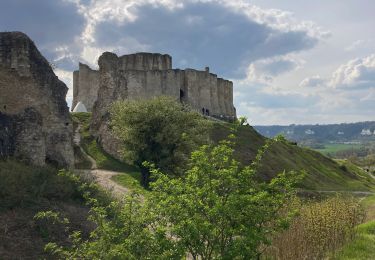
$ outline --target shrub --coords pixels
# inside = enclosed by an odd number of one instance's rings
[[[299,216],[295,218],[291,224],[290,228],[273,240],[272,247],[268,249],[268,255],[272,256],[278,259],[323,259],[329,253],[333,253],[340,249],[342,246],[353,238],[355,234],[355,227],[362,222],[364,216],[364,212],[356,199],[337,196],[318,202],[311,202],[307,203],[299,200],[294,202],[293,208],[300,208]]]
[[[255,177],[263,154],[272,142],[261,149],[252,165],[243,167],[233,159],[233,150],[230,143],[224,142],[216,146],[203,146],[192,154],[188,169],[182,177],[176,178],[152,168],[152,174],[157,177],[155,182],[151,183],[152,189],[149,196],[142,199],[134,195],[126,196],[122,203],[114,202],[108,207],[101,207],[93,200],[90,218],[97,226],[88,240],[83,240],[77,231],[71,235],[73,246],[65,248],[53,243],[48,244],[46,248],[51,254],[64,258],[75,259],[180,259],[189,255],[196,259],[253,259],[259,257],[262,252],[262,248],[276,232],[286,228],[291,216],[280,211],[294,193],[293,185],[300,179],[300,175],[283,173],[269,183],[259,182]]]

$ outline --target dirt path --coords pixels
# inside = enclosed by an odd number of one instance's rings
[[[91,178],[94,178],[94,181],[98,183],[103,188],[110,191],[115,197],[122,198],[126,194],[130,193],[130,190],[114,182],[111,178],[116,175],[121,174],[120,172],[109,171],[107,170],[97,169],[97,165],[95,160],[89,155],[83,149],[80,144],[81,140],[80,131],[80,126],[78,126],[75,131],[73,141],[80,149],[85,158],[91,162],[91,169],[83,170],[76,170],[79,172]]]
[[[121,198],[126,194],[130,193],[130,190],[118,184],[111,179],[112,177],[121,173],[117,172],[98,169],[94,169],[90,171],[92,176],[96,179],[95,180],[100,186],[109,191],[118,198]]]

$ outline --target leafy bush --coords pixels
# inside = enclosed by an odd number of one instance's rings
[[[149,172],[147,168],[143,167],[143,161],[149,161],[168,174],[179,175],[183,172],[191,152],[200,145],[208,142],[208,131],[209,121],[197,113],[173,99],[168,97],[159,97],[149,100],[139,100],[133,101],[129,100],[119,101],[114,103],[111,110],[111,125],[115,134],[122,142],[124,159],[128,162],[137,166],[141,169],[142,177],[142,184],[148,187],[149,179]]]
[[[151,184],[152,190],[149,196],[140,199],[137,195],[126,196],[122,203],[114,202],[107,207],[100,207],[93,198],[90,220],[94,222],[97,226],[88,240],[83,240],[78,232],[72,233],[73,246],[66,248],[51,242],[45,247],[52,255],[72,259],[180,259],[189,255],[196,259],[215,259],[219,258],[234,259],[251,259],[259,257],[263,245],[269,243],[271,238],[278,231],[286,228],[291,216],[282,212],[283,205],[294,195],[293,185],[301,178],[299,174],[282,174],[268,183],[260,182],[255,179],[256,172],[259,167],[263,155],[273,141],[269,141],[261,150],[252,165],[243,167],[233,159],[233,150],[230,143],[223,142],[217,146],[204,146],[193,153],[189,164],[189,168],[181,178],[174,178],[151,167],[152,175],[156,176],[156,181]]]

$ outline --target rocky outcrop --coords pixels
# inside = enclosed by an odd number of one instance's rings
[[[72,124],[65,98],[68,89],[64,83],[58,79],[47,61],[40,53],[28,36],[19,32],[5,32],[0,34],[0,157],[13,156],[37,165],[42,165],[49,162],[58,166],[67,167],[73,166],[74,161],[72,143]]]

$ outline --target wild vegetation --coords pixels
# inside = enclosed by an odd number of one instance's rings
[[[370,254],[373,231],[371,222],[360,225],[364,216],[362,208],[356,198],[340,197],[331,197],[314,200],[296,197],[296,186],[304,188],[319,187],[320,183],[329,180],[323,189],[373,190],[373,183],[364,172],[348,161],[343,161],[341,165],[311,150],[298,147],[281,137],[271,140],[262,138],[242,119],[234,124],[214,123],[209,131],[212,143],[208,142],[206,134],[196,140],[207,140],[203,146],[198,147],[200,141],[190,143],[182,148],[176,158],[184,159],[169,161],[176,164],[164,171],[162,165],[168,161],[163,162],[155,155],[143,158],[142,167],[148,169],[151,183],[148,190],[140,185],[141,177],[139,168],[114,159],[103,151],[89,132],[90,113],[75,113],[73,118],[82,135],[81,144],[85,151],[96,160],[98,168],[108,169],[120,172],[114,179],[132,191],[120,201],[109,197],[89,181],[64,171],[57,174],[57,169],[28,167],[13,161],[1,162],[0,177],[6,181],[0,184],[1,205],[6,205],[0,215],[0,222],[5,223],[11,219],[9,212],[14,209],[28,212],[22,220],[34,223],[27,230],[35,235],[31,241],[37,241],[37,257],[67,259],[180,259],[186,257],[197,259],[256,259],[263,258],[292,259],[349,258],[361,246],[367,247],[363,252],[363,259]],[[180,126],[178,135],[167,134],[174,129],[160,123],[166,110],[158,111],[157,107],[152,107],[153,113],[145,113],[146,122],[152,126],[143,126],[142,136],[132,143],[147,142],[155,124],[162,133],[152,144],[161,145],[157,150],[149,150],[149,154],[175,151],[163,147],[165,138],[179,139],[187,129]],[[18,247],[28,248],[21,238],[6,235],[2,242],[9,247],[0,257],[7,257],[15,247],[10,247],[10,241],[15,240]],[[124,134],[123,139],[137,128],[128,128],[119,122],[117,131]],[[82,154],[77,162],[82,168],[91,167]],[[370,199],[364,199],[361,204],[369,210],[375,203]],[[301,169],[305,166],[312,172],[294,173],[288,170]],[[48,255],[42,252],[42,245],[49,242],[45,248]],[[201,125],[191,133],[200,134]],[[365,219],[372,220],[370,212]],[[4,228],[4,233],[9,234],[8,228]],[[179,174],[171,174],[176,168]],[[26,249],[19,257],[27,254]],[[119,116],[118,121],[126,120]]]
[[[256,180],[255,176],[264,152],[272,144],[267,144],[258,154],[257,158],[250,166],[242,167],[233,157],[233,150],[228,143],[222,143],[217,146],[205,146],[192,153],[188,169],[181,178],[175,178],[151,167],[151,174],[155,181],[151,183],[152,193],[141,202],[136,195],[128,195],[123,203],[113,203],[107,207],[94,206],[90,211],[94,213],[90,218],[97,226],[88,239],[82,239],[79,233],[72,233],[73,245],[69,247],[63,247],[51,242],[46,249],[54,255],[64,258],[117,259],[152,259],[156,258],[177,259],[189,255],[196,259],[239,258],[251,259],[260,256],[262,252],[262,246],[269,243],[272,236],[278,231],[286,228],[291,216],[287,214],[282,214],[281,209],[294,194],[294,185],[300,178],[299,174],[283,173],[269,182],[261,182]]]
[[[43,248],[48,241],[52,241],[60,243],[64,245],[69,244],[69,234],[65,229],[81,230],[82,236],[87,237],[94,227],[92,223],[86,220],[89,214],[89,207],[85,206],[86,196],[95,197],[103,206],[111,200],[109,196],[95,185],[91,183],[87,183],[71,173],[66,171],[59,171],[52,167],[41,167],[29,166],[17,161],[11,160],[6,161],[0,161],[0,259],[28,259],[26,258],[38,259],[47,257]],[[50,211],[59,215],[61,219],[70,219],[69,223],[64,224],[56,222],[56,225],[47,224],[42,220],[33,218],[40,211]]]
[[[292,222],[289,228],[273,240],[272,245],[269,249],[269,255],[277,259],[323,259],[329,256],[335,256],[342,246],[354,239],[356,234],[356,226],[362,222],[364,217],[364,211],[358,201],[359,200],[352,197],[340,197],[336,195],[320,201],[304,201],[300,199],[296,199],[290,206],[289,210],[298,209],[298,215]]]
[[[135,165],[140,169],[142,176],[142,183],[146,188],[150,181],[149,177],[150,175],[149,170],[143,166],[143,161],[148,161],[154,164],[163,171],[177,176],[181,175],[191,152],[200,145],[208,142],[208,135],[209,121],[204,119],[201,115],[171,98],[165,97],[158,97],[150,100],[130,101],[119,101],[114,103],[111,110],[111,125],[115,134],[121,141],[123,145],[123,156],[125,161]]]
[[[365,172],[347,161],[341,161],[337,162],[307,148],[301,148],[286,141],[276,143],[270,148],[268,153],[264,156],[262,165],[258,172],[259,178],[263,180],[270,180],[278,173],[284,170],[289,171],[295,170],[296,171],[305,170],[306,174],[299,187],[306,190],[353,191],[370,191],[374,190],[375,181]],[[139,187],[139,181],[141,178],[140,170],[132,165],[116,160],[104,152],[89,132],[89,124],[91,115],[88,113],[73,113],[74,122],[81,125],[80,129],[82,137],[81,143],[86,152],[96,160],[98,169],[110,170],[124,173],[120,176],[113,177],[115,181],[121,184],[127,185],[131,185],[130,188]],[[257,154],[257,150],[265,144],[266,139],[260,135],[250,126],[246,125],[239,125],[236,131],[234,154],[235,159],[245,165],[251,164]],[[233,125],[225,123],[213,123],[209,135],[212,142],[217,143],[227,138],[233,131]]]

